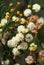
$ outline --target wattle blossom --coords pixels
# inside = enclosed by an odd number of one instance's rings
[[[25,9],[27,10],[24,10],[24,16],[27,17],[31,15],[32,13],[33,12],[29,9]]]
[[[39,12],[41,8],[41,6],[40,5],[36,3],[36,4],[33,5],[32,8],[35,12]]]

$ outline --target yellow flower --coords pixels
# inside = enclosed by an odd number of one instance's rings
[[[14,16],[12,18],[13,21],[17,22],[19,19],[18,17]]]
[[[17,2],[17,5],[20,5],[20,2]]]
[[[35,44],[33,43],[31,43],[30,46],[31,47],[35,46]]]
[[[17,19],[18,18],[13,18],[13,21],[16,21]]]
[[[24,34],[28,32],[28,29],[23,29],[22,32]]]
[[[42,57],[41,60],[44,61],[44,57]]]
[[[9,16],[11,14],[9,12],[5,12],[7,13],[5,14]]]
[[[20,14],[20,17],[24,16],[22,15],[24,14]]]
[[[20,22],[21,24],[25,24],[26,22],[27,21],[23,18],[21,18]]]
[[[33,43],[31,43],[29,49],[31,51],[35,51],[37,47],[37,45]]]
[[[27,8],[31,8],[31,5],[28,5]]]
[[[10,13],[8,12],[6,12],[5,18],[8,19],[10,18]]]
[[[17,14],[20,14],[20,11],[17,11]]]
[[[8,19],[11,17],[7,15],[6,14],[5,18]]]
[[[25,24],[25,22],[23,21],[19,22],[22,24]]]
[[[9,5],[10,7],[13,6],[13,3],[10,3]]]
[[[0,22],[0,27],[2,27],[2,24]]]
[[[9,10],[11,11],[9,12],[14,13],[15,8],[14,10],[13,8]]]
[[[35,51],[37,49],[34,47],[29,47],[30,52],[31,51]]]

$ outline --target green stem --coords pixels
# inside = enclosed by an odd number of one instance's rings
[[[34,44],[36,42],[37,34],[36,32],[34,39]]]

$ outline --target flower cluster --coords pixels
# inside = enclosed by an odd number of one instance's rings
[[[0,37],[2,45],[6,46],[7,48],[11,50],[11,53],[9,51],[8,54],[10,53],[11,56],[12,54],[14,58],[15,57],[16,60],[16,57],[22,55],[22,52],[23,51],[25,51],[23,52],[25,55],[25,53],[24,52],[26,51],[28,50],[29,52],[29,57],[28,55],[25,59],[26,63],[30,65],[31,64],[36,63],[36,59],[35,58],[34,59],[32,55],[34,52],[34,56],[38,48],[38,44],[36,42],[37,38],[38,40],[37,35],[39,30],[41,29],[42,25],[44,25],[44,18],[40,16],[37,15],[36,13],[37,13],[41,10],[41,6],[38,4],[33,4],[32,7],[28,6],[29,7],[31,8],[29,8],[25,9],[22,15],[21,11],[20,13],[20,11],[17,11],[17,15],[21,15],[19,16],[14,15],[14,9],[9,10],[12,12],[10,13],[8,12],[7,11],[5,16],[2,20],[1,18],[0,27]],[[39,55],[39,59],[40,57],[43,61],[44,60],[43,56],[44,58],[44,50],[41,50],[38,55]],[[8,65],[10,61],[8,60],[0,62],[3,64],[1,65],[4,65],[4,63],[7,65]],[[12,2],[11,4],[10,2],[9,7],[13,6]],[[14,65],[21,65],[19,63],[15,63]],[[16,3],[19,5],[20,5],[20,2]],[[35,13],[36,14],[33,14],[33,10]],[[6,25],[8,25],[7,28],[6,27],[5,29]],[[12,24],[11,23],[15,23],[13,24]],[[12,13],[12,17],[11,15]],[[23,17],[21,16],[23,15]],[[10,26],[10,24],[12,25]]]

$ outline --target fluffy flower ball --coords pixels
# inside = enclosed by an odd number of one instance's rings
[[[19,48],[13,48],[12,52],[14,56],[16,56],[20,54],[19,50],[17,49]]]
[[[33,36],[30,34],[26,34],[25,39],[27,42],[31,42],[33,40]]]
[[[41,24],[42,26],[44,23],[44,18],[40,17],[41,18],[37,19],[37,23]]]
[[[10,47],[11,48],[12,47],[16,47],[17,45],[16,41],[15,43],[14,40],[10,39],[12,40],[9,40],[7,44],[9,48]]]
[[[25,26],[21,25],[19,27],[18,25],[17,31],[20,32],[24,29],[25,29]]]
[[[19,18],[15,16],[13,16],[12,19],[12,21],[19,21]]]
[[[32,7],[33,10],[35,10],[35,12],[39,12],[41,8],[42,7],[38,4],[34,4]]]
[[[18,41],[19,39],[19,42],[24,40],[24,35],[21,33],[19,33],[16,35],[17,39]]]
[[[35,27],[35,24],[32,22],[30,22],[27,26],[27,28],[30,30],[28,31],[32,31]]]
[[[22,44],[21,42],[19,46],[18,44],[18,49],[25,50],[28,48],[28,44],[26,42],[22,42]]]
[[[8,47],[13,48],[11,47],[16,47],[18,45],[16,44],[20,44],[18,43],[24,39],[24,35],[22,33],[18,33],[17,35],[16,33],[16,36],[9,40],[8,41],[7,43]]]
[[[24,16],[27,17],[32,14],[32,11],[30,9],[26,9],[24,12]]]
[[[3,18],[2,20],[1,18],[1,23],[3,27],[8,21],[6,20],[8,19]]]

